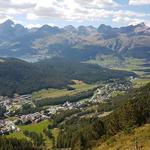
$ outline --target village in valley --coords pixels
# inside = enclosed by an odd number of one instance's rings
[[[124,93],[124,92],[129,90],[132,86],[131,82],[130,81],[126,82],[118,81],[120,82],[113,82],[105,83],[100,84],[98,88],[95,91],[92,97],[79,101],[70,103],[66,98],[66,102],[62,104],[56,105],[51,105],[44,107],[40,110],[39,110],[32,112],[27,113],[29,114],[17,113],[21,110],[24,109],[28,109],[28,107],[35,108],[37,108],[32,100],[32,94],[22,95],[15,94],[13,98],[5,97],[0,96],[0,106],[1,110],[0,115],[1,115],[0,124],[0,135],[7,135],[13,132],[17,132],[21,130],[20,129],[17,125],[22,125],[35,124],[40,122],[44,120],[51,119],[54,115],[58,115],[68,110],[76,110],[82,112],[83,112],[89,109],[89,107],[93,106],[99,103],[105,103],[105,100],[109,99],[115,95]]]

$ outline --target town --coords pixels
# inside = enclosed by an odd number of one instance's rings
[[[33,102],[32,99],[32,95],[29,94],[25,95],[21,95],[15,94],[13,98],[5,97],[0,96],[0,113],[1,117],[0,122],[0,135],[3,135],[18,131],[20,130],[18,126],[19,125],[23,125],[34,124],[42,121],[48,119],[50,119],[55,115],[68,110],[79,110],[83,111],[87,109],[91,104],[103,103],[106,100],[112,97],[114,96],[112,95],[120,94],[132,88],[132,83],[130,82],[124,82],[118,81],[116,82],[112,82],[100,84],[99,86],[91,98],[85,99],[77,102],[71,103],[66,100],[65,104],[47,106],[46,109],[44,107],[42,110],[31,113],[25,114],[18,114],[16,113],[17,111],[22,109],[27,105],[26,107],[30,106],[34,108],[36,107]]]

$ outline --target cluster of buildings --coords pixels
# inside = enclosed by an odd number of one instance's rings
[[[17,122],[19,123],[17,124],[26,124],[37,123],[46,119],[49,119],[49,117],[45,115],[40,112],[36,112],[36,113],[26,115],[22,115]]]
[[[100,85],[102,86],[98,88],[93,96],[89,101],[92,102],[102,102],[107,99],[111,98],[113,96],[114,92],[123,92],[127,91],[132,88],[132,84],[129,82],[113,82],[111,83],[106,83],[108,84]]]
[[[88,105],[92,103],[103,102],[103,101],[112,97],[112,93],[116,91],[125,91],[129,90],[132,86],[133,85],[129,83],[131,82],[113,82],[109,83],[100,85],[91,99],[89,99],[82,101],[72,103],[68,102],[68,101],[61,105],[50,106],[45,110],[44,110],[30,114],[25,115],[17,116],[15,120],[13,121],[0,120],[0,135],[8,134],[11,132],[18,131],[17,125],[24,125],[28,124],[37,123],[46,119],[48,119],[52,118],[53,115],[63,112],[67,110],[71,110],[75,109],[82,110],[86,109]],[[18,96],[20,95],[15,95],[14,98],[2,97],[0,97],[0,105],[2,105],[6,107],[6,113],[5,117],[7,118],[7,114],[9,117],[10,110],[11,112],[11,107],[20,107],[25,103],[31,103],[31,95],[26,95]]]
[[[13,103],[11,102],[16,103],[22,103],[22,102],[31,100],[31,97],[33,97],[29,94],[25,95],[21,95],[15,94],[13,98],[12,98],[5,96],[0,96],[0,103],[4,103],[4,102],[8,104]]]
[[[10,98],[6,96],[6,97],[1,96],[0,99],[0,106],[4,106],[6,109],[6,113],[3,115],[8,116],[9,116],[10,113],[14,113],[12,112],[18,109],[22,106],[23,103],[30,102],[31,100],[31,96],[30,94],[26,95],[21,95],[15,94],[13,98]]]
[[[67,101],[65,103],[61,105],[49,106],[49,109],[48,107],[46,115],[50,116],[56,114],[58,112],[67,110],[78,109],[84,109],[85,105],[85,101],[82,101],[71,103]]]
[[[51,117],[59,112],[59,114],[62,110],[62,112],[66,110],[79,109],[83,109],[85,104],[83,103],[85,102],[79,102],[73,103],[65,102],[64,104],[60,105],[53,106],[49,106],[49,108],[48,109],[37,112],[30,114],[18,116],[12,121],[0,120],[0,135],[3,135],[8,134],[12,132],[17,131],[20,129],[16,127],[18,126],[16,125],[24,125],[37,123],[47,119],[50,119]]]
[[[17,127],[12,121],[0,120],[0,135],[5,135],[11,133],[15,131],[19,131],[19,127],[18,129]]]

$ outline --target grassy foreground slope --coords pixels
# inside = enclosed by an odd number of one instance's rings
[[[123,133],[123,132],[116,135],[112,137],[108,140],[105,142],[101,144],[96,146],[96,147],[92,149],[95,150],[131,150],[135,149],[135,146],[137,149],[144,150],[149,150],[150,148],[150,124],[147,124],[143,126],[135,129],[131,132],[133,133]]]

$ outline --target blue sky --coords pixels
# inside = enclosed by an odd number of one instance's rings
[[[150,0],[0,0],[0,23],[8,19],[11,19],[17,23],[20,23],[24,25],[29,28],[34,27],[39,27],[45,24],[48,24],[52,26],[65,26],[71,24],[75,26],[86,25],[86,26],[91,25],[98,27],[101,24],[105,24],[110,25],[116,27],[124,26],[132,24],[137,24],[144,21],[147,26],[150,26]]]

